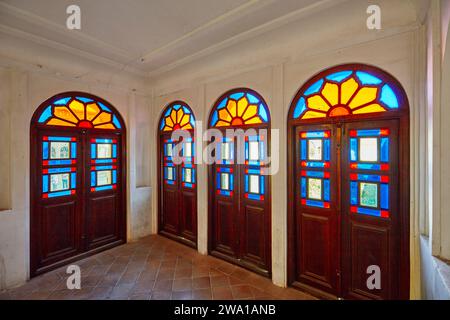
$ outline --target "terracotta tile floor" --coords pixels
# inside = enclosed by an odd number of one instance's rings
[[[124,299],[147,300],[170,299],[175,300],[240,299],[316,299],[307,294],[291,288],[281,288],[273,285],[269,279],[260,276],[246,270],[210,256],[205,256],[192,249],[160,236],[149,236],[138,241],[118,247],[77,262],[81,269],[82,278],[80,290],[67,290],[66,285],[67,275],[64,267],[33,279],[22,286],[5,292],[0,292],[0,299]]]

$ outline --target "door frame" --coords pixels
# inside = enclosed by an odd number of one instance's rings
[[[215,164],[207,164],[208,182],[207,202],[208,206],[208,230],[207,234],[208,238],[208,254],[214,256],[252,271],[266,277],[271,278],[272,274],[272,210],[271,175],[265,176],[268,180],[267,185],[267,198],[265,198],[267,211],[265,219],[266,224],[265,227],[267,231],[266,247],[267,263],[267,270],[261,268],[253,264],[234,259],[229,256],[214,250],[213,245],[214,218],[214,211],[216,191],[212,187],[214,184],[215,172],[213,171]],[[253,124],[238,126],[216,127],[211,127],[212,117],[217,105],[226,97],[238,92],[248,92],[259,98],[262,103],[269,109],[265,99],[255,90],[243,87],[239,87],[227,91],[217,98],[210,111],[208,118],[208,129],[213,129],[221,131],[224,137],[226,136],[226,130],[266,129],[268,133],[267,150],[271,152],[271,116],[269,112],[268,116],[269,122],[260,124]],[[235,198],[232,205],[236,208],[236,204],[240,204],[240,198]],[[241,189],[241,179],[235,177],[237,180],[236,185]],[[234,164],[242,167],[243,165]],[[238,234],[239,238],[242,235]]]
[[[30,145],[30,156],[29,160],[30,170],[30,179],[29,183],[30,197],[30,263],[29,269],[31,278],[47,272],[72,262],[85,258],[127,242],[127,179],[126,129],[125,122],[116,108],[109,102],[97,96],[85,92],[75,91],[70,91],[57,94],[42,102],[35,111],[30,122],[30,133],[29,137]],[[62,260],[48,266],[45,266],[38,269],[38,252],[39,246],[37,242],[38,238],[38,226],[36,222],[36,207],[39,196],[36,186],[40,183],[37,179],[38,168],[36,166],[36,159],[40,156],[38,153],[37,134],[40,130],[53,131],[61,133],[78,132],[81,136],[83,130],[92,133],[106,133],[110,134],[119,133],[121,136],[121,149],[120,153],[122,168],[120,178],[122,182],[122,188],[120,197],[123,212],[120,230],[120,239],[114,242],[101,246],[90,251],[83,252],[67,259]],[[93,129],[73,127],[55,126],[49,126],[38,123],[39,117],[44,109],[54,101],[69,96],[80,96],[93,99],[106,105],[117,117],[122,127],[120,130],[104,129]],[[84,163],[82,175],[85,176]],[[80,196],[85,197],[82,193]]]
[[[407,96],[401,84],[391,75],[378,67],[362,64],[344,64],[322,70],[303,84],[291,101],[287,122],[287,243],[287,284],[296,287],[296,263],[297,255],[295,251],[296,245],[296,231],[295,225],[296,219],[295,215],[296,207],[292,199],[295,199],[295,183],[294,174],[296,142],[295,132],[296,126],[330,124],[334,125],[367,120],[399,120],[399,134],[398,138],[399,148],[398,154],[399,168],[399,220],[400,226],[399,230],[400,236],[399,279],[398,298],[403,299],[410,299],[410,210],[409,204],[410,198],[410,141],[409,104]],[[296,102],[308,87],[329,74],[350,69],[355,70],[366,71],[374,74],[385,80],[392,85],[398,99],[399,105],[398,110],[379,113],[352,115],[337,117],[331,117],[315,119],[294,119],[293,115]],[[337,298],[317,290],[316,294],[325,298]]]
[[[195,120],[195,115],[191,107],[185,102],[178,99],[167,104],[163,109],[159,118],[157,125],[156,139],[157,141],[157,174],[158,184],[157,199],[158,197],[157,230],[158,234],[166,237],[196,249],[198,246],[198,177],[198,166],[195,167],[195,174],[196,184],[194,194],[195,192],[196,223],[197,225],[195,226],[196,232],[195,236],[196,238],[195,242],[183,237],[180,235],[174,235],[167,232],[160,232],[164,229],[162,228],[163,212],[163,169],[164,171],[162,159],[164,156],[163,145],[160,141],[165,137],[170,137],[174,130],[165,132],[160,129],[160,124],[167,110],[174,105],[179,104],[188,108]],[[195,139],[195,128],[193,129],[183,129],[183,131],[189,132],[194,144],[198,143]],[[192,150],[194,153],[193,159],[197,157],[195,148]]]

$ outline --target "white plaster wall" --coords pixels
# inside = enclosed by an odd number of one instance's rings
[[[144,136],[149,129],[150,116],[148,112],[149,104],[149,99],[126,88],[111,87],[98,82],[86,82],[33,71],[14,66],[12,67],[0,67],[0,81],[2,88],[0,98],[0,110],[3,131],[8,127],[10,139],[2,139],[0,149],[9,151],[9,159],[5,159],[5,174],[9,173],[12,181],[3,180],[0,192],[3,198],[11,193],[10,210],[0,210],[0,289],[22,284],[29,276],[29,171],[29,155],[30,143],[29,138],[30,120],[36,108],[46,99],[58,93],[66,91],[83,91],[102,97],[116,107],[123,117],[127,127],[128,142],[127,167],[128,179],[127,183],[128,195],[127,199],[128,211],[128,239],[132,240],[151,233],[150,199],[151,192],[149,172],[150,160],[147,146],[143,147],[138,151],[144,154],[136,155],[135,137],[137,132]],[[147,172],[147,177],[143,180],[147,185],[140,188],[136,187],[135,176],[141,171]],[[0,65],[8,65],[9,60],[0,58]],[[136,130],[137,124],[148,129],[142,131]],[[139,117],[138,121],[131,116]]]

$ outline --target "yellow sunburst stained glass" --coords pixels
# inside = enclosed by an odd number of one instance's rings
[[[398,109],[399,105],[398,99],[392,85],[384,81],[376,75],[365,71],[353,70],[347,70],[327,74],[323,77],[312,84],[303,91],[303,94],[294,101],[295,105],[293,118],[308,119],[343,116],[347,116],[353,114],[359,114],[390,111]]]
[[[169,105],[166,109],[162,117],[160,125],[160,130],[165,131],[171,131],[180,129],[185,130],[193,129],[195,126],[195,119],[193,114],[191,110],[187,104],[179,102],[177,102]]]
[[[221,99],[213,111],[210,125],[213,127],[219,127],[236,126],[256,124],[267,123],[269,113],[264,101],[255,93],[248,91],[239,91],[225,96],[222,100]]]
[[[68,96],[66,97],[60,97],[47,106],[40,115],[38,121],[41,124],[59,126],[103,129],[113,129],[111,130],[121,129],[121,123],[118,117],[111,109],[103,103],[87,97],[79,96]]]

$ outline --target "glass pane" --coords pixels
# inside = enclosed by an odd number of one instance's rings
[[[170,180],[174,180],[173,169],[173,167],[167,167],[167,179]]]
[[[54,174],[50,176],[50,192],[65,190],[69,190],[70,174],[66,173],[64,174]]]
[[[229,174],[227,173],[221,173],[221,187],[219,187],[223,190],[229,190]]]
[[[184,156],[187,157],[191,157],[192,155],[192,143],[190,142],[186,142],[184,145]]]
[[[70,143],[68,142],[51,142],[51,149],[50,158],[53,159],[69,159],[70,157],[69,149],[70,147]]]
[[[112,175],[110,170],[105,170],[107,171],[97,171],[97,186],[108,185],[112,184]]]
[[[359,141],[360,161],[365,162],[377,162],[378,160],[378,138],[360,138]]]
[[[224,160],[231,160],[231,144],[227,142],[223,142],[221,145],[221,159]]]
[[[190,183],[192,182],[192,170],[190,168],[186,168],[185,171],[185,182]]]
[[[311,160],[322,160],[322,140],[320,139],[309,139],[308,142],[308,159]]]
[[[171,157],[172,155],[172,150],[173,146],[172,144],[168,144],[166,145],[166,149],[167,153],[166,156]]]
[[[249,144],[249,160],[259,160],[259,142],[257,141],[250,141]]]
[[[312,199],[321,200],[322,198],[322,179],[309,178],[308,181],[308,198]]]
[[[254,193],[259,194],[259,176],[257,175],[250,175],[249,184],[249,191],[250,193]]]
[[[378,186],[377,184],[361,182],[360,185],[360,205],[363,206],[378,208]]]
[[[97,158],[106,158],[108,159],[112,157],[112,145],[110,144],[97,144]]]

